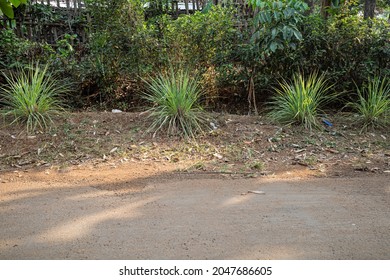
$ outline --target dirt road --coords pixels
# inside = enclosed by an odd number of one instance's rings
[[[386,175],[365,177],[317,179],[299,178],[290,173],[291,178],[271,177],[244,179],[233,179],[210,176],[178,175],[167,169],[161,170],[152,167],[146,170],[136,165],[125,165],[119,168],[91,169],[65,171],[17,172],[0,174],[0,259],[390,259],[390,176]],[[248,191],[260,191],[265,193],[248,193]]]

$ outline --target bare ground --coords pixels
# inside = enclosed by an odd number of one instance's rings
[[[214,115],[219,128],[197,139],[197,143],[161,136],[153,139],[144,133],[146,125],[142,114],[83,113],[71,115],[50,132],[28,135],[15,128],[0,129],[0,259],[390,259],[390,175],[389,130],[385,129],[360,133],[347,118],[336,118],[332,129],[309,132],[296,127],[282,128],[268,123],[260,117],[225,115]]]
[[[173,167],[161,169],[155,164],[147,166],[129,163],[116,168],[108,167],[74,169],[65,173],[34,171],[3,174],[3,182],[0,186],[0,259],[7,259],[390,259],[390,175],[350,178],[333,178],[309,179],[301,174],[292,172],[290,179],[275,175],[259,178],[235,179],[175,172]]]
[[[146,163],[159,162],[163,164],[176,163],[185,171],[194,172],[207,172],[254,175],[270,174],[301,168],[312,171],[313,175],[318,177],[337,176],[354,176],[358,173],[390,173],[390,127],[362,132],[359,127],[355,126],[353,116],[346,114],[340,114],[328,119],[333,123],[333,127],[322,130],[309,131],[297,126],[285,127],[274,125],[262,116],[246,116],[215,114],[210,121],[217,125],[219,129],[206,131],[205,135],[199,136],[195,142],[159,134],[156,138],[152,138],[150,133],[145,133],[148,124],[143,113],[126,113],[116,114],[105,112],[91,112],[89,113],[74,113],[56,121],[57,126],[46,132],[37,132],[29,135],[23,132],[23,127],[10,127],[0,122],[0,170],[7,171],[37,168],[66,169],[84,165],[116,165],[126,162],[139,162]]]

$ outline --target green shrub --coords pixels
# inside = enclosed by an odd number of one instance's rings
[[[235,83],[236,76],[230,75],[236,73],[227,70],[236,58],[241,40],[239,35],[239,31],[235,26],[237,21],[235,18],[236,10],[231,7],[223,7],[219,5],[211,5],[202,12],[198,11],[191,15],[184,15],[175,20],[168,19],[166,16],[158,18],[161,45],[165,47],[160,50],[164,61],[161,61],[165,67],[171,64],[177,67],[188,68],[192,69],[202,77],[201,84],[203,90],[207,101],[207,106],[217,106],[221,89]]]
[[[194,137],[196,133],[201,132],[207,118],[205,113],[199,103],[202,95],[199,85],[199,80],[195,77],[191,77],[189,71],[179,70],[181,71],[175,71],[171,68],[168,73],[159,75],[147,83],[148,90],[145,94],[145,99],[155,106],[149,109],[149,118],[153,121],[148,131],[154,131],[154,137],[160,129],[167,129],[167,133],[175,135],[179,134],[188,137]]]
[[[263,93],[263,97],[267,99],[269,89],[281,78],[290,79],[298,69],[306,74],[315,71],[326,73],[326,77],[330,82],[335,84],[335,90],[346,93],[355,91],[355,82],[360,88],[368,76],[390,76],[390,25],[384,20],[377,19],[370,21],[366,21],[358,15],[352,15],[332,16],[325,20],[318,13],[304,17],[299,27],[303,39],[296,45],[296,49],[291,49],[278,50],[270,55],[265,59],[260,58],[249,60],[258,63],[255,81],[258,94]],[[340,103],[340,109],[345,105]]]
[[[47,44],[43,43],[38,43],[27,40],[22,38],[18,38],[12,29],[0,29],[0,69],[14,69],[29,65],[30,61],[35,60],[44,62],[48,61],[55,52],[52,47]]]
[[[192,15],[187,15],[180,17],[176,20],[171,20],[166,27],[164,35],[167,46],[168,56],[172,62],[177,61],[187,67],[194,68],[201,68],[203,71],[212,65],[217,66],[226,63],[226,60],[231,58],[234,53],[236,48],[235,44],[238,37],[237,29],[235,28],[234,9],[220,6],[213,6],[208,11],[202,12],[196,12]]]
[[[328,85],[328,84],[324,74],[319,75],[315,72],[306,78],[301,74],[295,74],[291,83],[284,80],[279,84],[279,87],[274,88],[276,94],[269,103],[271,109],[269,116],[273,119],[283,124],[301,124],[305,126],[305,128],[311,129],[314,127],[318,127],[318,121],[317,119],[319,111],[325,105],[335,97],[335,95],[329,93],[333,85]]]
[[[316,15],[306,17],[302,27],[303,37],[304,39],[298,50],[291,57],[288,62],[293,67],[301,69],[306,72],[315,69],[320,71],[327,72],[327,77],[336,84],[337,89],[341,91],[353,91],[355,87],[355,83],[361,86],[368,76],[375,76],[373,75],[385,76],[390,74],[390,42],[389,23],[383,20],[377,19],[370,21],[364,20],[361,16],[355,15],[343,15],[331,17],[327,20],[322,19]]]
[[[301,0],[279,1],[269,0],[264,1],[248,0],[253,9],[258,9],[258,11],[254,17],[254,23],[255,31],[252,36],[252,40],[260,47],[258,51],[263,53],[264,56],[279,50],[283,50],[287,48],[296,49],[296,42],[302,41],[302,35],[298,27],[299,23],[303,21],[304,13],[308,8],[308,4]]]
[[[351,107],[355,111],[359,114],[359,118],[363,125],[363,130],[370,126],[382,126],[386,125],[389,121],[390,115],[390,78],[385,78],[381,79],[377,77],[369,79],[367,84],[361,89],[357,88],[357,101],[348,103],[347,106]]]
[[[62,83],[48,71],[48,64],[41,68],[38,64],[32,64],[26,68],[21,68],[15,73],[7,74],[3,73],[7,84],[0,88],[0,92],[1,102],[5,105],[1,112],[4,116],[12,118],[11,124],[18,122],[25,123],[28,132],[32,132],[37,126],[42,129],[46,129],[49,123],[52,123],[52,116],[61,112],[64,110],[61,101],[61,96],[69,92],[70,88],[68,84]]]
[[[124,80],[133,80],[149,72],[156,61],[157,49],[153,52],[149,51],[156,45],[145,23],[143,10],[141,1],[135,0],[120,0],[116,1],[94,0],[87,0],[86,5],[87,11],[91,16],[88,26],[88,40],[84,50],[84,54],[79,63],[73,68],[79,83],[80,90],[90,97],[92,102],[98,101],[101,105],[112,104],[124,94],[121,90]]]

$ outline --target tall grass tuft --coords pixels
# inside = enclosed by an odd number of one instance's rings
[[[296,73],[293,77],[291,84],[285,80],[279,83],[279,87],[273,87],[276,94],[269,103],[271,109],[269,113],[269,117],[283,124],[299,124],[310,130],[314,127],[319,127],[318,122],[318,115],[322,107],[335,98],[335,94],[329,93],[333,86],[334,85],[329,85],[324,74],[318,75],[318,73],[314,72],[306,78],[300,73]]]
[[[194,138],[197,133],[201,132],[207,118],[207,114],[200,105],[200,99],[203,95],[199,85],[199,79],[191,76],[189,72],[184,70],[176,71],[171,69],[165,74],[161,74],[147,82],[148,90],[145,94],[145,98],[154,105],[149,111],[149,118],[153,120],[148,132],[154,131],[153,137],[155,137],[156,133],[162,129],[166,129],[168,134],[173,135],[179,135]]]
[[[4,116],[13,118],[11,125],[17,122],[26,124],[27,132],[31,132],[37,128],[46,129],[49,123],[53,123],[52,116],[58,113],[63,112],[63,108],[60,95],[70,92],[69,84],[60,82],[53,74],[48,71],[48,64],[42,67],[38,64],[31,64],[25,68],[19,68],[16,72],[8,74],[3,73],[7,84],[0,88],[0,98],[5,107],[0,111]]]
[[[357,88],[358,101],[354,102],[350,102],[346,105],[353,109],[359,114],[359,118],[363,126],[363,129],[366,129],[371,126],[371,127],[384,126],[388,124],[390,120],[390,78],[385,78],[381,79],[377,77],[369,78],[367,85],[361,89]]]

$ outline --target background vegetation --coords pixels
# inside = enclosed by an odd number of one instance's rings
[[[66,102],[74,109],[90,107],[107,108],[116,108],[129,111],[142,109],[146,104],[143,95],[148,79],[167,72],[172,67],[190,70],[200,78],[199,85],[204,93],[203,104],[208,110],[221,110],[237,113],[248,113],[248,105],[263,108],[263,104],[271,99],[280,80],[290,81],[297,71],[306,76],[317,73],[334,86],[333,90],[342,94],[336,104],[339,109],[349,102],[360,100],[355,88],[361,88],[373,77],[380,79],[390,76],[390,48],[389,3],[385,0],[377,1],[373,14],[369,8],[373,1],[320,1],[282,0],[248,1],[252,11],[243,16],[241,7],[230,1],[223,1],[223,5],[214,5],[210,2],[203,11],[188,15],[181,15],[177,19],[155,1],[148,1],[154,9],[146,8],[144,0],[86,0],[86,8],[74,21],[85,24],[85,40],[81,40],[83,35],[70,32],[61,37],[55,44],[43,41],[36,41],[16,36],[13,24],[3,24],[0,31],[0,67],[2,72],[11,71],[38,61],[41,65],[48,64],[49,70],[56,73],[57,77],[71,81],[74,85],[72,94],[67,95]],[[26,3],[46,22],[58,20],[56,11],[40,4]],[[11,18],[9,7],[17,15],[23,15],[26,7],[9,6],[16,1],[1,1],[3,13]],[[23,25],[23,17],[14,16]],[[6,83],[5,78],[0,78],[0,83]]]

